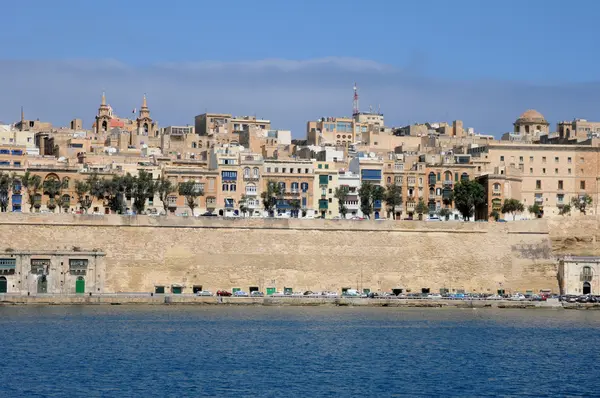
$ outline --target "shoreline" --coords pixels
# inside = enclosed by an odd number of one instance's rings
[[[192,305],[215,306],[297,306],[308,307],[312,306],[365,307],[427,308],[471,308],[475,309],[486,308],[531,309],[595,309],[600,310],[600,303],[593,304],[575,303],[562,303],[557,300],[539,301],[481,300],[386,299],[348,298],[350,297],[334,298],[273,297],[208,297],[185,295],[152,295],[104,294],[91,296],[75,295],[0,295],[0,306],[25,305]]]

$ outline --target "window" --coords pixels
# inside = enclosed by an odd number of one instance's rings
[[[282,173],[286,173],[286,168],[282,168]]]
[[[580,189],[585,190],[585,181],[583,180],[581,181],[580,182]]]
[[[229,185],[227,184],[222,184],[222,191],[228,191],[229,187]]]
[[[519,162],[523,162],[524,161],[524,157],[522,156],[519,157]]]
[[[274,170],[275,173],[278,173],[279,171],[278,167],[275,167]]]
[[[286,186],[287,185],[283,182],[279,182],[279,186],[282,192],[285,192]]]
[[[546,174],[546,168],[542,168],[542,174]]]
[[[555,174],[558,174],[559,173],[558,168],[555,168]]]
[[[533,168],[530,168],[529,170],[530,174],[533,174]]]
[[[584,163],[584,158],[582,157],[580,157],[580,163]]]
[[[563,180],[559,180],[558,183],[558,189],[561,190],[563,189]]]
[[[588,282],[592,281],[593,275],[591,267],[587,266],[584,266],[582,269],[581,279],[586,282]]]
[[[87,270],[88,264],[88,260],[86,259],[70,259],[69,262],[69,273],[72,275],[85,275]]]
[[[542,163],[546,163],[546,157],[544,157],[546,156],[542,157]]]
[[[500,193],[501,185],[498,183],[494,183],[493,186],[493,192],[496,193]]]
[[[559,204],[563,204],[564,202],[564,194],[557,194],[557,203]]]
[[[554,160],[555,158],[555,163],[559,163],[559,157],[555,157]]]
[[[532,156],[530,156],[529,159],[530,162],[533,162],[534,161],[534,157]]]
[[[571,172],[571,168],[568,169],[568,173],[570,176]]]
[[[325,164],[325,169],[329,169],[329,164]]]
[[[309,169],[307,167],[305,170],[305,174],[308,174],[309,173]]]
[[[541,189],[541,180],[536,180],[536,189]]]
[[[244,171],[244,177],[250,177],[250,168],[245,168]]]
[[[254,168],[253,171],[253,175],[256,179],[259,175],[259,170],[258,168]]]
[[[504,156],[500,156],[500,161],[504,161]]]
[[[236,184],[231,184],[229,188],[229,189],[231,192],[235,192],[236,190]]]
[[[308,190],[308,183],[304,182],[300,184],[302,192],[307,192]]]
[[[271,172],[271,168],[269,167],[267,167],[267,173],[270,173]]]
[[[573,158],[569,157],[568,156],[567,161],[569,164],[572,163],[572,159]]]
[[[329,175],[328,178],[329,181],[332,181],[332,175]]]

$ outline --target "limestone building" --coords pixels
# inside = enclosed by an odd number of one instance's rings
[[[0,293],[31,294],[71,294],[75,293],[84,294],[103,293],[105,276],[104,253],[99,251],[81,251],[75,247],[75,250],[53,251],[21,251],[7,250],[0,258]]]
[[[562,294],[573,295],[583,295],[587,294],[600,295],[600,257],[572,256],[565,256],[559,260],[559,268],[558,272],[559,286]]]

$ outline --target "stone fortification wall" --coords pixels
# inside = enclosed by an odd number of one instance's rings
[[[544,219],[510,223],[468,223],[450,222],[247,219],[227,220],[209,218],[92,216],[49,214],[3,214],[0,218],[0,250],[66,249],[99,250],[105,253],[106,274],[104,287],[106,292],[152,292],[156,285],[170,286],[183,284],[185,292],[190,292],[194,284],[209,290],[258,287],[264,292],[268,286],[282,291],[285,286],[295,290],[339,290],[343,287],[368,288],[374,291],[385,291],[395,287],[403,287],[418,291],[425,287],[437,292],[441,288],[494,292],[500,288],[510,291],[549,289],[557,290],[556,265],[551,249],[547,223]]]

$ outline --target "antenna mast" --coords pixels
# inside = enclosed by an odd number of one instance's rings
[[[358,89],[356,83],[354,83],[354,89],[353,108],[353,116],[355,116],[359,114],[359,102]]]

